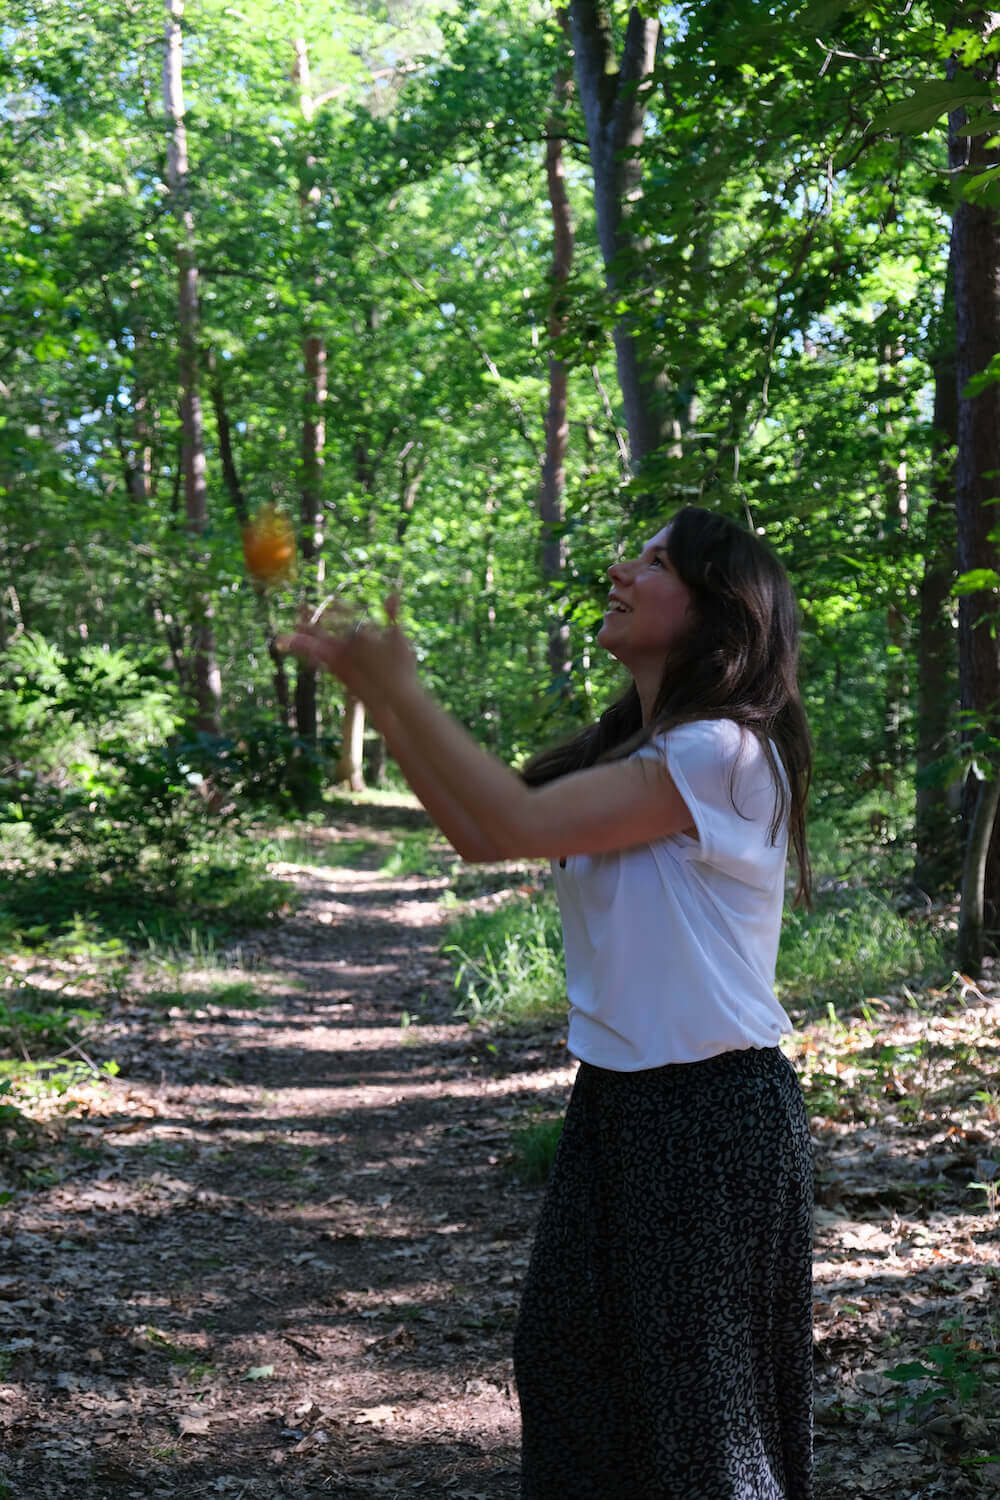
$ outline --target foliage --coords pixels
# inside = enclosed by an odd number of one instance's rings
[[[978,1339],[964,1334],[964,1320],[960,1317],[942,1324],[940,1341],[927,1347],[922,1359],[899,1364],[885,1371],[885,1377],[904,1387],[897,1399],[897,1408],[916,1424],[929,1410],[939,1400],[953,1401],[964,1407],[974,1402],[986,1385],[996,1384],[998,1369],[996,1360],[997,1350],[984,1348]]]
[[[917,984],[921,976],[938,977],[947,972],[940,937],[917,918],[900,915],[886,893],[864,888],[820,894],[813,912],[785,909],[776,972],[776,990],[783,1003],[816,1008],[830,1000],[848,1004],[882,992],[902,979]]]
[[[124,652],[87,647],[68,654],[38,636],[24,635],[0,659],[0,672],[9,686],[0,706],[0,787],[6,802],[0,837],[11,874],[0,908],[7,926],[46,939],[60,931],[72,937],[82,921],[99,921],[108,933],[135,931],[137,922],[177,911],[211,920],[254,922],[264,918],[278,899],[278,888],[264,877],[263,858],[241,827],[235,804],[211,807],[206,793],[257,791],[249,753],[240,764],[235,746],[169,737],[179,723],[176,694],[155,664]],[[270,757],[258,757],[258,763],[272,775]],[[37,930],[40,912],[46,916],[44,933]]]
[[[443,951],[452,955],[456,967],[455,986],[461,997],[456,1012],[473,1021],[483,1020],[502,1025],[537,1020],[549,1021],[565,1013],[565,981],[558,913],[552,900],[536,897],[509,901],[491,911],[477,912],[456,919],[449,929],[449,942]]]
[[[516,1177],[526,1185],[543,1186],[549,1177],[562,1131],[563,1121],[561,1117],[556,1119],[541,1119],[519,1127],[511,1133],[511,1166]]]

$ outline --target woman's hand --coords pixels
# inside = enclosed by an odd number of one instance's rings
[[[411,644],[398,625],[398,596],[392,595],[385,602],[387,625],[381,628],[363,617],[357,618],[340,601],[332,601],[326,608],[312,616],[303,611],[293,634],[280,636],[276,642],[277,647],[335,675],[372,710],[391,707],[393,698],[417,681],[416,659]]]

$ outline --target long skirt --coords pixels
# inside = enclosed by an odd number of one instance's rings
[[[522,1500],[808,1500],[812,1493],[812,1152],[804,1101],[794,1070],[777,1048],[730,1052],[703,1061],[623,1074],[581,1064],[576,1078],[526,1278],[515,1337],[514,1360],[522,1420]]]

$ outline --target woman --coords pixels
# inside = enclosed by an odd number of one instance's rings
[[[795,599],[783,569],[757,537],[714,512],[688,506],[651,539],[636,559],[613,564],[607,612],[597,639],[633,677],[628,692],[571,742],[534,758],[520,778],[488,754],[422,690],[391,600],[389,629],[302,626],[285,647],[333,671],[364,699],[413,789],[459,853],[475,861],[540,856],[552,859],[564,930],[570,1012],[569,1049],[580,1061],[525,1283],[515,1340],[515,1369],[522,1410],[522,1500],[806,1500],[811,1493],[811,1149],[801,1090],[777,1043],[790,1024],[773,991],[789,834],[800,865],[797,899],[811,900],[804,811],[811,771],[810,741],[797,685],[798,624]]]

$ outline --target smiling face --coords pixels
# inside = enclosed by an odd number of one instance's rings
[[[652,697],[658,686],[670,646],[686,632],[690,624],[688,612],[693,596],[674,569],[666,550],[669,527],[664,527],[646,546],[636,559],[617,562],[607,570],[612,582],[607,609],[596,640],[632,673],[645,704],[652,684]]]

